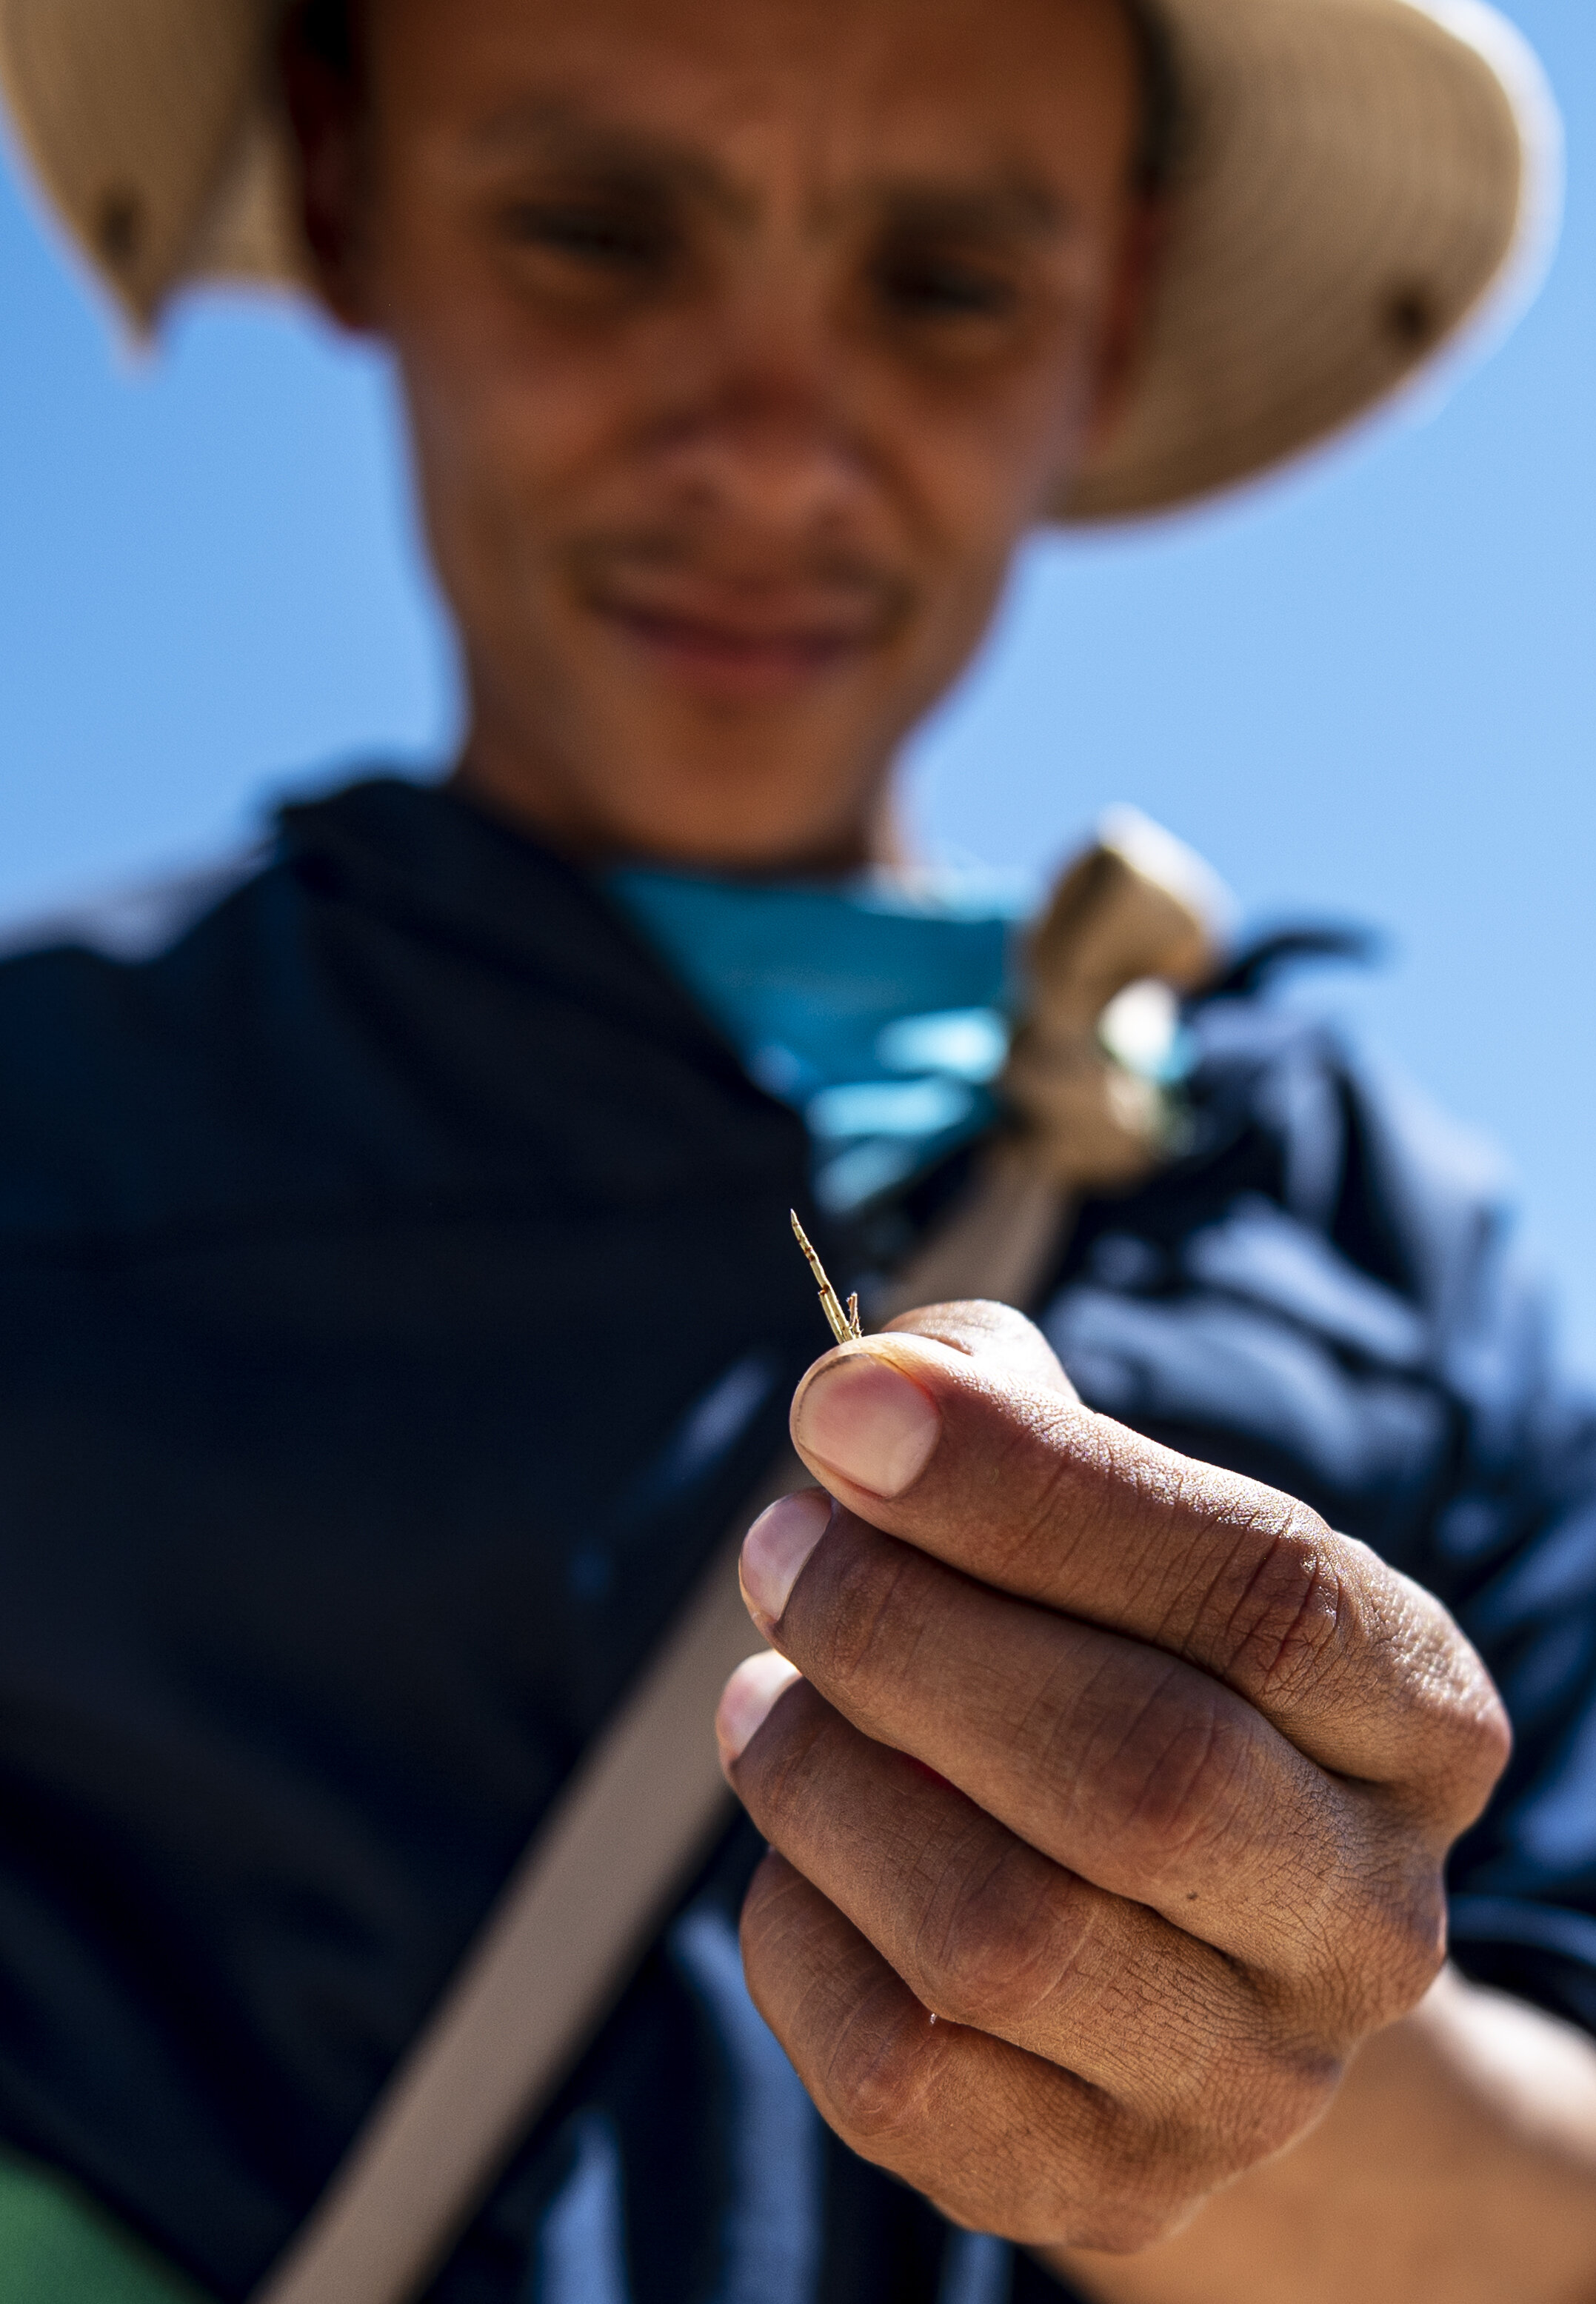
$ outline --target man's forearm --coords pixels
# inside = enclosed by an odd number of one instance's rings
[[[1596,2045],[1524,2004],[1473,1987],[1448,1970],[1413,2014],[1365,2045],[1327,2117],[1300,2144],[1216,2197],[1179,2236],[1133,2258],[1064,2250],[1055,2266],[1100,2304],[1343,2304],[1354,2296],[1360,2304],[1596,2304]]]

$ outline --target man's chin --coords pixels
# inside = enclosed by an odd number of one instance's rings
[[[869,863],[879,775],[838,762],[835,745],[821,747],[772,711],[753,726],[732,724],[725,715],[701,712],[626,732],[615,728],[612,763],[631,762],[630,770],[618,767],[607,790],[590,792],[591,819],[606,827],[598,846],[611,856],[686,868],[760,876],[852,870]]]

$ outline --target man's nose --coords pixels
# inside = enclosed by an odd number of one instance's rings
[[[696,507],[737,517],[764,530],[783,534],[807,533],[829,525],[856,503],[869,468],[840,367],[821,344],[795,342],[790,330],[761,342],[745,337],[726,348],[729,355],[699,380],[699,388],[664,428],[658,447],[670,479]]]

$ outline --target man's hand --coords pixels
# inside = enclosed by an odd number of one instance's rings
[[[718,1715],[727,1773],[774,1851],[754,1879],[743,1920],[749,1986],[827,2119],[859,2153],[894,2170],[957,2220],[1029,2243],[1133,2249],[1172,2230],[1217,2187],[1288,2144],[1328,2105],[1351,2049],[1422,1998],[1444,1955],[1443,1859],[1481,1807],[1508,1750],[1504,1713],[1473,1651],[1432,1598],[1277,1491],[1179,1457],[1082,1408],[1040,1334],[1014,1313],[968,1304],[921,1313],[817,1363],[794,1400],[794,1442],[824,1487],[775,1505],[749,1533],[742,1571],[750,1609],[777,1650],[734,1674]]]
[[[1104,2304],[1590,2304],[1596,2296],[1596,2046],[1587,2035],[1523,2003],[1471,1985],[1448,1969],[1413,2014],[1378,2035],[1357,2054],[1328,2115],[1301,2142],[1213,2198],[1179,2234],[1132,2257],[1061,2249],[1047,2258],[1081,2294]]]

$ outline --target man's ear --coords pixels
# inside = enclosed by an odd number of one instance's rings
[[[1120,244],[1103,317],[1091,408],[1085,431],[1083,461],[1088,463],[1107,446],[1123,419],[1136,380],[1150,310],[1169,232],[1168,204],[1153,195],[1139,193],[1127,206]]]
[[[346,65],[322,54],[306,36],[306,9],[302,4],[288,10],[277,46],[280,81],[298,163],[300,217],[317,288],[327,311],[345,328],[362,333],[373,327],[367,291],[367,158],[363,88],[359,59],[352,55]]]

